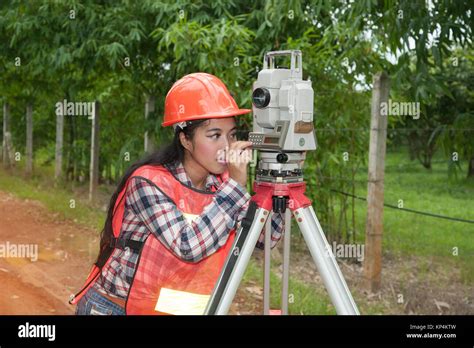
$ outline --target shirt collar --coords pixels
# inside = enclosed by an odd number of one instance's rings
[[[169,169],[175,176],[179,181],[186,185],[191,187],[196,188],[193,184],[191,180],[186,172],[184,167],[181,161],[178,160],[173,163],[166,165]],[[217,189],[220,185],[220,183],[215,175],[210,173],[207,177],[205,183],[205,190],[211,190],[212,185]]]

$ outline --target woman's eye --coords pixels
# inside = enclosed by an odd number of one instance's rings
[[[216,139],[220,137],[220,134],[215,134],[211,136],[208,137]],[[236,139],[236,132],[235,134],[231,134],[230,136],[231,138]]]

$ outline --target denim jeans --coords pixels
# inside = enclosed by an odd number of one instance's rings
[[[91,287],[78,302],[75,314],[78,315],[126,315],[125,310],[121,307],[108,299]]]

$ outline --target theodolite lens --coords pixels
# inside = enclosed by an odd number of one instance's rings
[[[253,91],[252,97],[252,101],[256,108],[263,108],[267,106],[269,104],[270,100],[270,92],[265,88],[258,88]]]
[[[282,163],[286,163],[288,160],[288,155],[284,153],[279,153],[277,156],[277,162]]]

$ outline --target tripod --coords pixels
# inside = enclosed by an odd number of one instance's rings
[[[340,270],[309,199],[305,195],[306,184],[298,161],[301,157],[301,153],[285,153],[263,152],[262,157],[254,184],[255,195],[251,199],[248,211],[236,235],[233,246],[207,305],[205,314],[227,314],[259,237],[265,226],[264,303],[264,314],[269,314],[270,300],[269,292],[270,276],[270,244],[271,220],[268,219],[272,212],[280,212],[285,214],[285,226],[283,259],[282,294],[282,314],[288,314],[288,285],[291,218],[290,211],[294,216],[337,313],[344,315],[358,315],[359,312]]]

